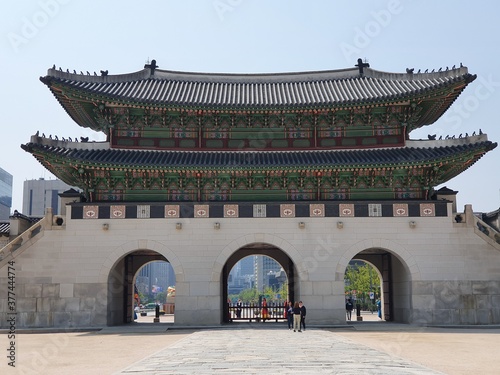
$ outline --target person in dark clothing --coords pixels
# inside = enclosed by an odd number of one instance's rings
[[[293,310],[293,314],[294,323],[293,325],[294,331],[295,333],[297,329],[299,331],[297,332],[301,332],[300,328],[301,314],[301,309],[299,305],[299,302],[295,302],[294,305]]]
[[[352,313],[352,309],[353,311],[354,306],[351,299],[349,298],[346,303],[346,312],[347,320],[350,321],[351,319]]]
[[[299,305],[301,313],[300,321],[300,325],[299,328],[302,328],[305,332],[306,327],[305,323],[306,311],[306,307],[304,306],[302,301],[299,301]],[[300,330],[299,331],[300,333]]]
[[[242,303],[241,299],[238,299],[236,306],[237,307],[236,312],[236,316],[237,318],[241,318],[242,307]]]
[[[291,301],[289,301],[287,307],[287,312],[286,310],[287,315],[287,319],[288,325],[290,331],[293,325],[293,306]]]

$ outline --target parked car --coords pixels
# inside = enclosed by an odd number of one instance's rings
[[[143,310],[155,310],[157,304],[155,303],[149,303],[143,306]]]

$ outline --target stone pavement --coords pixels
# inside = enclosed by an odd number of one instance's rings
[[[285,329],[241,328],[242,329],[206,330],[196,332],[180,340],[176,343],[125,369],[116,374],[264,374],[381,374],[385,375],[420,374],[443,374],[441,373],[356,343],[332,332],[320,329],[309,329],[300,333]]]
[[[444,374],[459,375],[472,374],[491,375],[499,373],[500,363],[500,327],[427,328],[379,321],[370,314],[361,322],[351,322],[348,326],[325,327],[310,327],[302,333],[289,331],[284,323],[234,323],[217,327],[193,328],[183,328],[167,322],[173,318],[161,317],[164,323],[154,324],[148,316],[144,322],[81,332],[51,332],[43,329],[16,332],[16,369],[8,367],[6,357],[0,357],[0,374],[15,374],[86,375],[90,373],[125,375],[138,374],[217,374],[231,373],[254,374],[260,373],[279,374]],[[0,333],[0,342],[7,343],[7,332]]]

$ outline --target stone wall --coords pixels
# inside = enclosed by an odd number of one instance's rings
[[[37,241],[24,244],[17,252],[15,264],[17,327],[98,327],[122,323],[126,296],[126,286],[123,281],[124,257],[135,252],[149,252],[163,257],[172,264],[176,277],[175,325],[219,325],[223,319],[222,273],[225,264],[233,254],[249,244],[264,243],[289,257],[295,270],[295,297],[304,301],[308,309],[308,320],[311,325],[345,324],[343,276],[349,260],[374,252],[389,252],[393,258],[393,316],[396,321],[418,324],[446,325],[455,324],[500,324],[500,248],[487,242],[476,233],[469,219],[457,224],[451,216],[407,217],[342,217],[340,226],[338,217],[311,217],[197,218],[72,219],[70,206],[64,225],[44,230]],[[7,296],[7,268],[3,267],[0,272],[0,324],[5,329],[9,315]]]

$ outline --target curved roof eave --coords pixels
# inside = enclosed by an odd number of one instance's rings
[[[91,95],[104,101],[110,101],[141,105],[239,109],[308,108],[365,105],[371,103],[397,101],[421,95],[460,82],[465,85],[474,79],[465,66],[456,69],[433,73],[390,73],[377,71],[367,68],[362,76],[355,69],[309,72],[262,74],[228,74],[190,73],[156,70],[153,75],[146,69],[131,74],[95,76],[75,74],[49,69],[47,76],[40,78],[49,87],[58,86],[65,87]],[[309,96],[307,92],[315,92],[314,100]],[[279,97],[275,96],[277,91],[283,93]],[[127,90],[123,89],[125,83]]]

